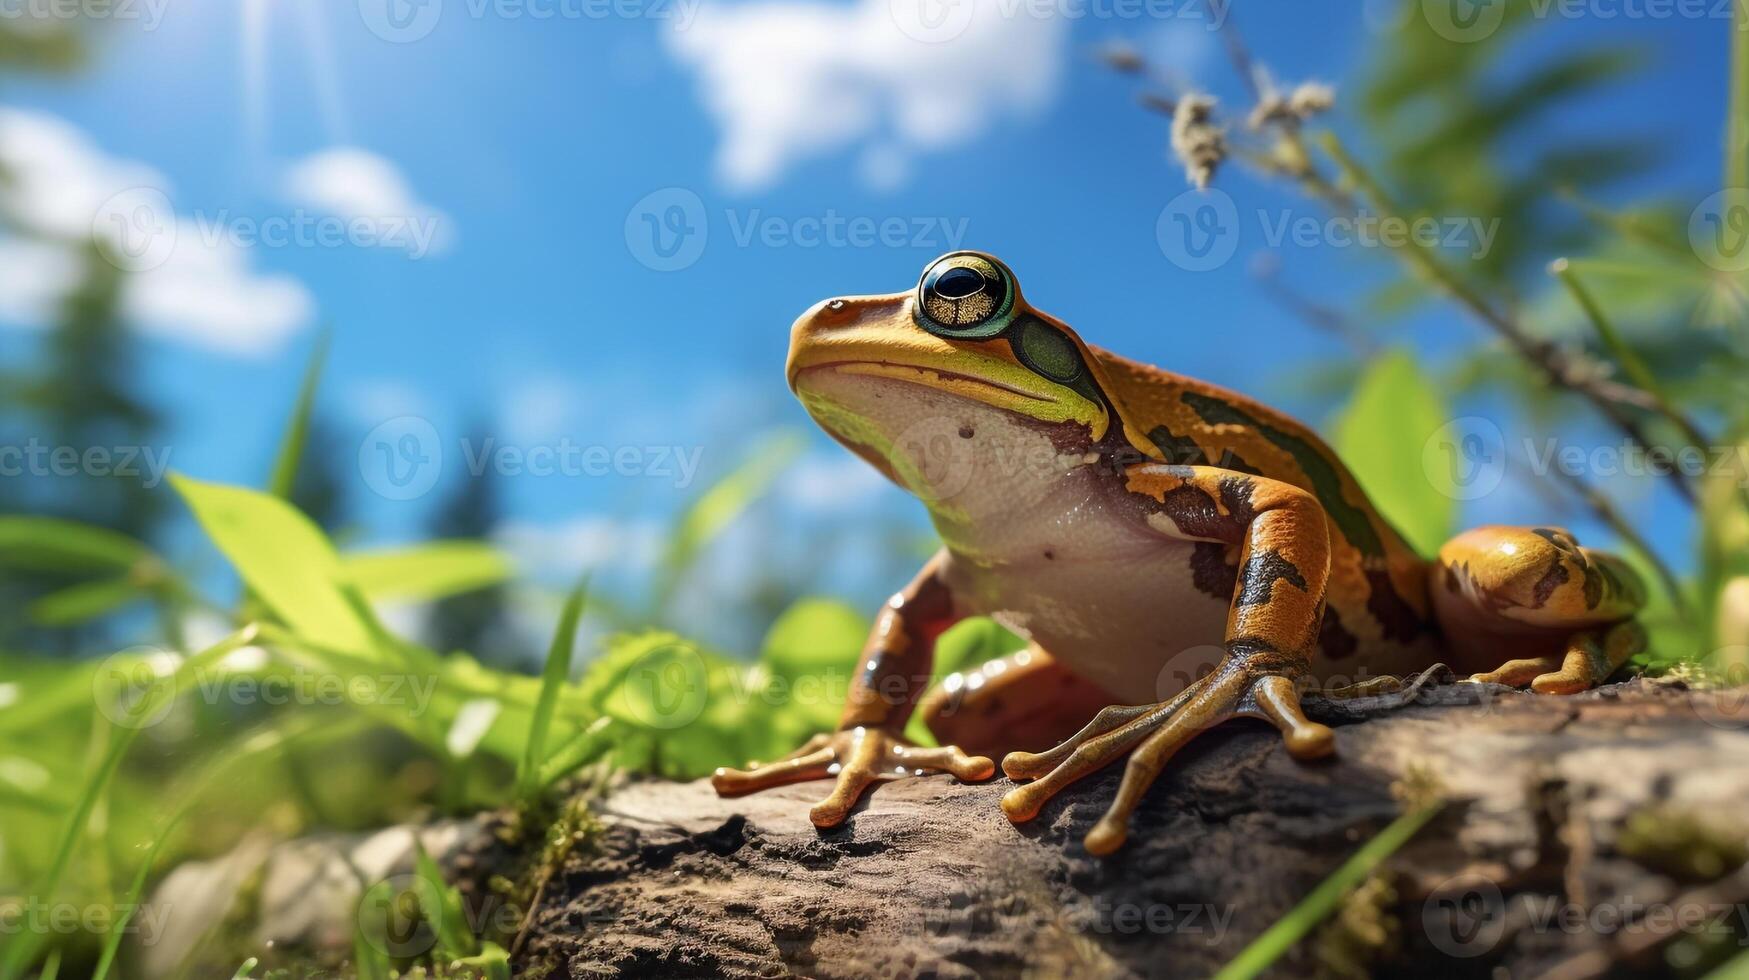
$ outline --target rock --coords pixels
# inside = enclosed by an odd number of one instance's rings
[[[296,950],[323,962],[351,954],[362,882],[410,883],[413,877],[416,842],[442,863],[484,833],[483,819],[463,821],[441,821],[420,826],[395,826],[368,833],[324,833],[276,842],[259,832],[217,859],[182,864],[165,877],[139,911],[141,923],[165,922],[162,931],[140,930],[137,948],[140,975],[150,978],[204,974],[209,970],[234,970],[235,962],[190,963],[218,922],[243,917],[252,948],[263,950]]]
[[[1640,679],[1563,699],[1470,685],[1444,685],[1433,675],[1413,695],[1307,707],[1339,726],[1337,759],[1305,765],[1288,758],[1268,726],[1239,721],[1197,740],[1174,760],[1134,819],[1129,843],[1112,859],[1090,858],[1080,840],[1114,794],[1121,765],[1072,786],[1029,825],[1011,826],[997,806],[1008,780],[965,786],[944,775],[898,780],[876,787],[844,827],[818,832],[805,815],[825,784],[808,782],[735,799],[719,799],[706,783],[634,782],[598,805],[606,828],[594,853],[574,855],[547,886],[516,966],[566,977],[782,976],[1209,976],[1281,917],[1402,811],[1390,788],[1413,767],[1426,767],[1444,786],[1449,802],[1343,911],[1276,965],[1281,973],[1426,974],[1430,957],[1447,973],[1582,976],[1662,971],[1665,957],[1694,955],[1701,925],[1669,919],[1699,905],[1742,935],[1749,880],[1742,876],[1745,806],[1749,794],[1749,708],[1741,691],[1705,694]]]

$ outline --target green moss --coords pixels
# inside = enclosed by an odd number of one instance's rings
[[[1749,861],[1749,842],[1742,834],[1727,831],[1715,820],[1704,819],[1694,812],[1659,804],[1641,811],[1630,817],[1616,841],[1616,850],[1648,866],[1677,878],[1699,881],[1713,881]]]

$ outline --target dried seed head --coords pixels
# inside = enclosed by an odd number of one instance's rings
[[[1144,59],[1134,47],[1122,42],[1113,42],[1100,49],[1098,56],[1107,66],[1115,71],[1132,74],[1141,72],[1145,66]]]
[[[1213,122],[1214,98],[1201,94],[1188,94],[1178,100],[1171,128],[1171,148],[1184,166],[1188,181],[1199,189],[1205,189],[1226,154],[1224,130]]]
[[[1335,100],[1335,93],[1333,87],[1326,84],[1314,82],[1305,82],[1298,86],[1289,98],[1289,108],[1299,119],[1304,120],[1332,108]]]

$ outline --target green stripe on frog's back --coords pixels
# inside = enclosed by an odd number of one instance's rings
[[[1310,488],[1328,515],[1351,545],[1364,555],[1382,557],[1385,553],[1384,544],[1368,513],[1344,498],[1341,474],[1325,454],[1302,437],[1269,425],[1223,399],[1195,391],[1185,391],[1180,398],[1208,424],[1233,424],[1246,426],[1258,432],[1292,458],[1311,484]]]

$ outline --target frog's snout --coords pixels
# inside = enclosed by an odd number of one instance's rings
[[[817,358],[824,348],[842,344],[849,339],[851,334],[872,327],[909,325],[911,320],[907,307],[908,296],[903,294],[876,296],[852,296],[827,299],[815,304],[799,316],[792,325],[785,377],[793,391],[798,371]]]

